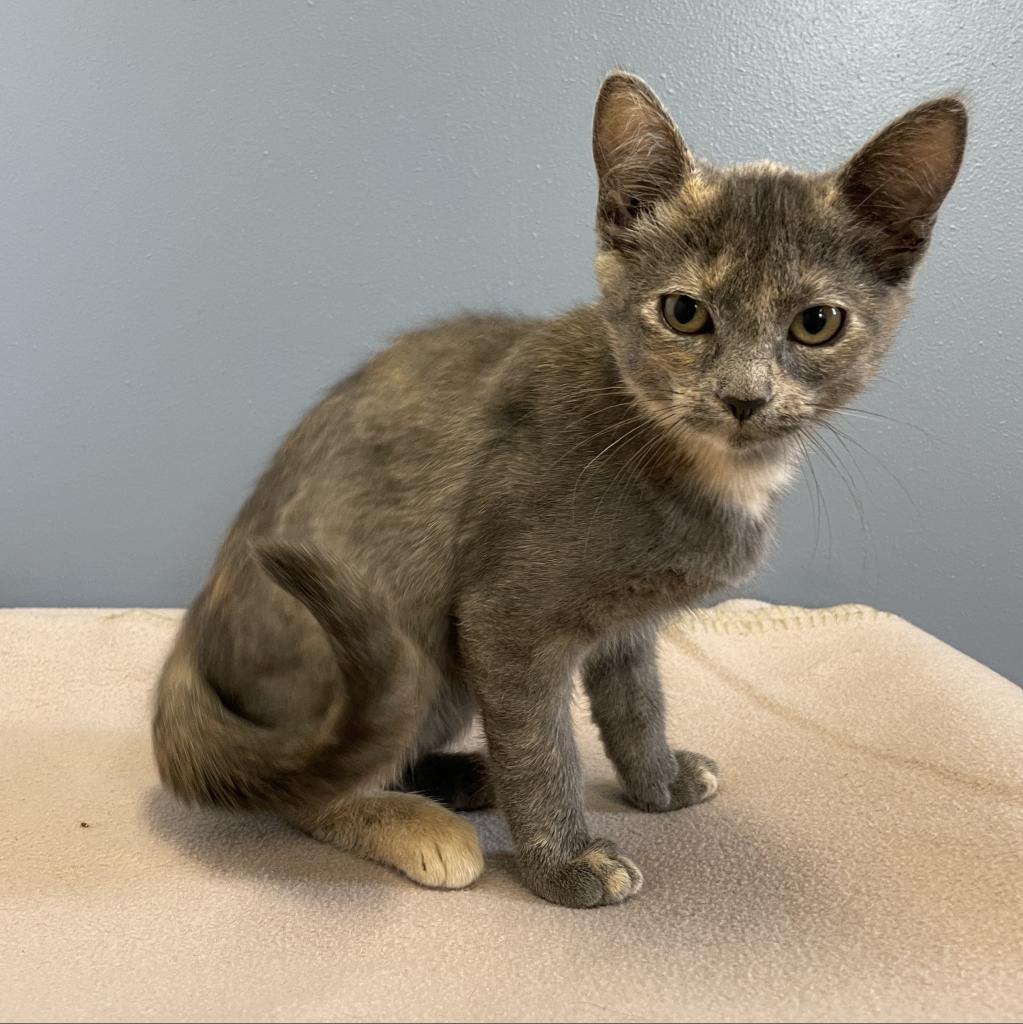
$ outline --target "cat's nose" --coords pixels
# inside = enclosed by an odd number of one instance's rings
[[[746,399],[742,399],[731,396],[723,396],[721,400],[739,422],[743,422],[751,417],[756,410],[766,405],[769,400],[769,396],[762,396]]]

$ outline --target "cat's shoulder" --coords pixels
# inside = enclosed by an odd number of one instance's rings
[[[547,321],[542,319],[500,312],[466,312],[459,315],[433,321],[404,332],[395,339],[392,347],[406,349],[431,349],[455,346],[460,347],[512,341],[543,327]]]

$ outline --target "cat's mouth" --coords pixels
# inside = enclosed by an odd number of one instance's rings
[[[701,445],[716,449],[720,454],[730,453],[734,455],[740,454],[755,457],[781,442],[783,434],[768,431],[760,427],[753,427],[748,424],[729,424],[718,422],[690,422],[689,426],[694,442],[698,438]]]
[[[746,421],[726,420],[720,419],[704,427],[705,431],[714,435],[716,439],[733,449],[753,448],[777,438],[778,434],[772,424],[766,423],[755,417]]]
[[[755,420],[741,422],[717,422],[713,427],[705,426],[703,432],[712,436],[719,443],[733,451],[751,454],[782,445],[801,429],[802,425],[785,421],[759,422]]]
[[[696,406],[685,411],[679,422],[685,430],[699,435],[703,442],[722,450],[745,453],[750,455],[784,445],[809,426],[806,417],[786,411],[762,410],[741,420],[731,416],[723,417],[713,408]]]

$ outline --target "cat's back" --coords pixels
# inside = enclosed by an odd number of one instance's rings
[[[448,460],[452,470],[467,443],[471,444],[484,411],[488,387],[512,352],[542,321],[478,313],[402,334],[348,378],[343,379],[305,419],[281,449],[284,461],[294,463],[299,472],[309,477],[345,469],[351,474],[364,470],[398,472],[401,466],[417,475],[429,465]]]
[[[486,426],[486,396],[506,359],[543,321],[493,315],[470,315],[402,335],[337,386],[301,422],[282,445],[238,519],[228,545],[252,536],[287,535],[332,548],[371,548],[378,564],[381,548],[402,553],[419,542],[422,526],[442,531],[459,504],[461,486]]]
[[[479,404],[484,388],[519,344],[546,321],[500,315],[469,314],[462,317],[405,333],[378,354],[353,376],[340,382],[326,401],[336,398],[346,402],[354,415],[371,416],[378,410],[402,410],[411,416],[411,425],[453,421],[472,413]]]

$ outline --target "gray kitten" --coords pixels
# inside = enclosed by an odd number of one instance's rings
[[[641,872],[609,842],[590,835],[569,711],[573,673],[579,670],[606,748],[629,801],[645,811],[669,811],[707,800],[718,787],[718,768],[710,758],[668,746],[655,652],[656,626],[667,617],[751,576],[765,553],[779,496],[795,469],[800,438],[865,386],[890,345],[939,206],[958,173],[966,136],[966,109],[953,97],[923,104],[893,123],[836,172],[810,175],[767,164],[719,169],[695,161],[670,117],[642,80],[613,72],[598,97],[592,141],[598,174],[599,300],[552,320],[472,317],[404,336],[335,388],[285,441],[224,543],[209,581],[185,618],[159,682],[153,739],[162,779],[181,798],[232,807],[272,810],[315,837],[392,866],[424,885],[453,888],[471,884],[484,868],[474,827],[452,811],[498,804],[508,820],[526,885],[547,900],[576,908],[621,902],[641,888]],[[445,752],[480,713],[488,755]]]

